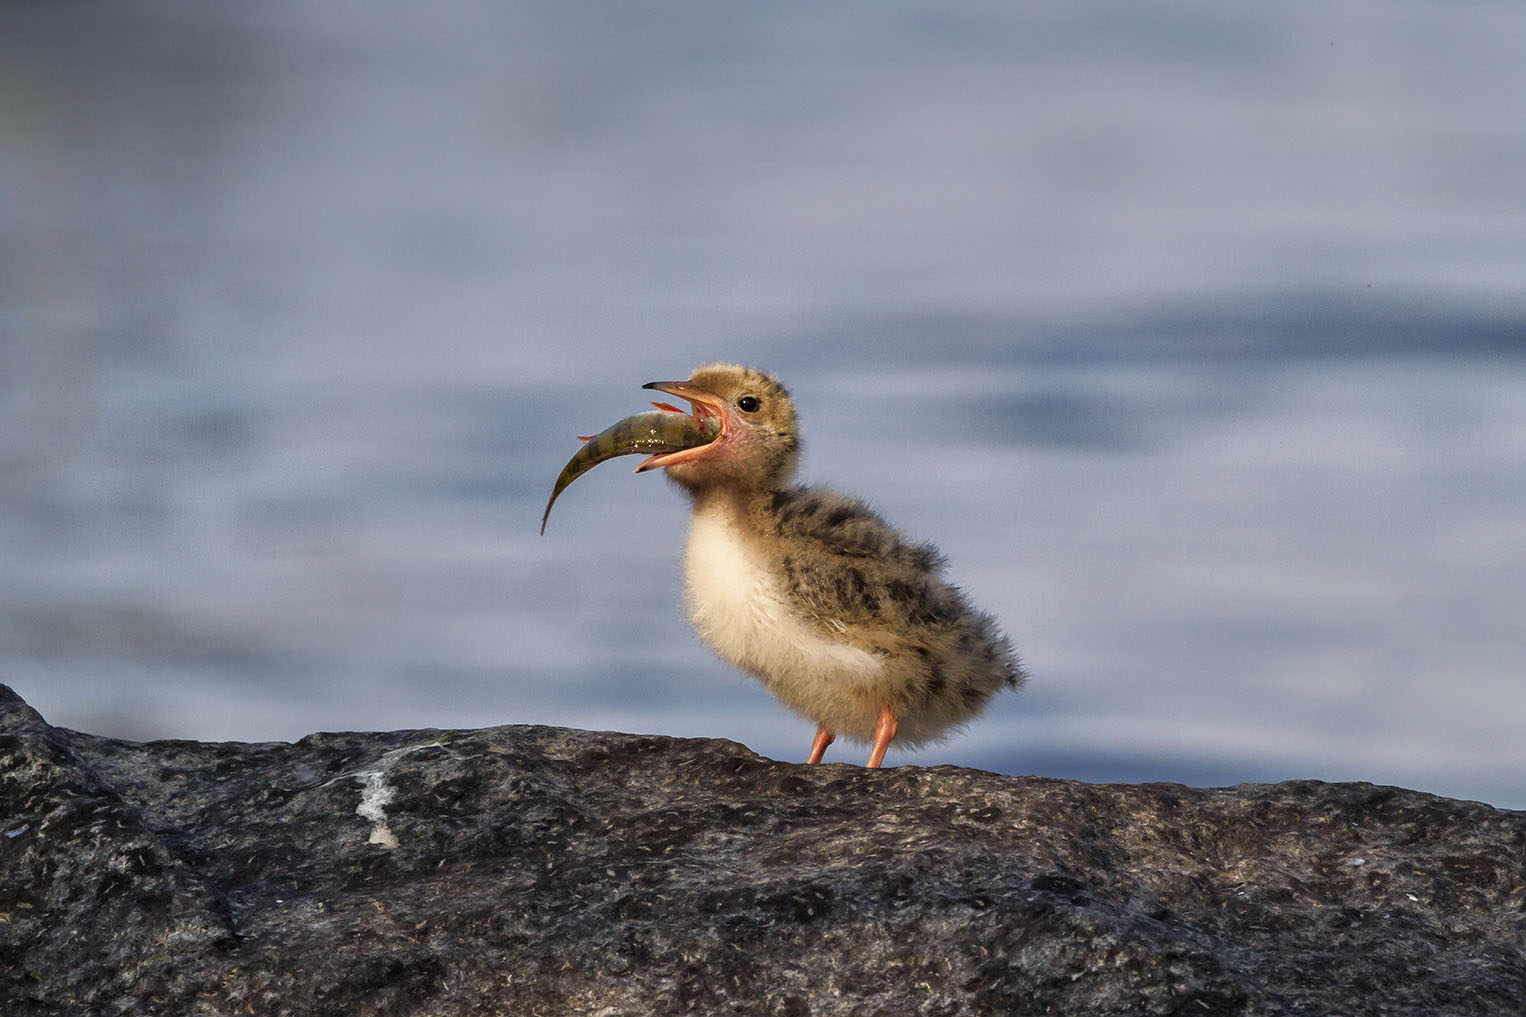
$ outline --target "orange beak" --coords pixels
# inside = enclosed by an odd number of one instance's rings
[[[676,396],[689,402],[693,408],[692,414],[696,421],[701,423],[707,419],[719,419],[721,429],[720,434],[710,443],[675,452],[655,455],[640,464],[635,472],[642,472],[692,460],[705,454],[724,441],[730,426],[730,410],[720,398],[686,381],[646,383],[643,388]]]

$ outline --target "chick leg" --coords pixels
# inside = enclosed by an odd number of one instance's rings
[[[888,706],[884,706],[878,719],[871,753],[866,766],[870,768],[879,768],[890,744],[898,732],[898,719]]]
[[[808,764],[815,764],[820,762],[827,748],[835,739],[835,732],[828,729],[823,725],[819,725],[813,741],[811,750],[808,760]]]

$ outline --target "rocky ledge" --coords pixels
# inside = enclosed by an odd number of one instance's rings
[[[17,1017],[66,1014],[667,1015],[1245,1014],[1502,1015],[1526,1009],[1526,814],[1374,785],[1297,782],[1206,790],[1174,785],[1101,786],[939,767],[806,766],[766,760],[733,743],[529,727],[315,735],[294,744],[131,743],[56,729],[0,685],[0,1012]]]

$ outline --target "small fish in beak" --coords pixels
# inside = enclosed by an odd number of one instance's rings
[[[628,454],[645,453],[651,456],[638,467],[636,472],[663,467],[665,456],[710,444],[722,433],[722,423],[720,417],[705,415],[698,411],[692,416],[673,406],[654,403],[657,409],[627,417],[594,436],[582,438],[585,444],[568,462],[558,477],[544,513],[541,526],[542,536],[552,506],[561,492],[580,476],[606,460]]]

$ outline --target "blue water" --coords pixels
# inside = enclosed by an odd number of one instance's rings
[[[812,729],[696,645],[677,609],[684,502],[663,479],[603,465],[562,496],[544,539],[535,533],[549,488],[576,439],[645,406],[639,386],[724,357],[776,370],[795,392],[806,432],[805,476],[850,490],[949,555],[953,577],[1013,635],[1033,679],[957,739],[890,759],[1099,780],[1367,779],[1526,808],[1526,62],[1526,8],[1517,3],[1206,4],[902,4],[604,7],[557,4],[221,5],[138,1],[0,7],[0,675],[55,724],[130,738],[289,739],[317,730],[535,723],[734,738],[777,758],[803,759]]]

